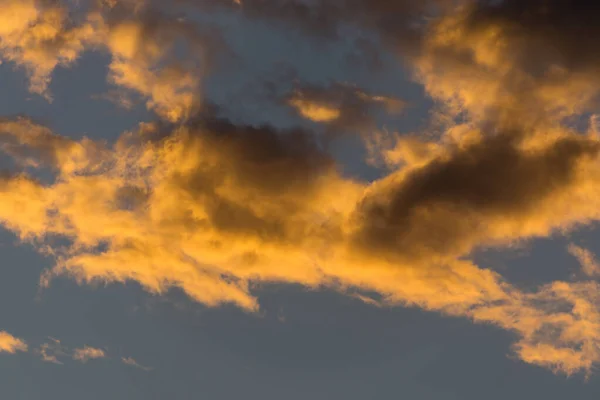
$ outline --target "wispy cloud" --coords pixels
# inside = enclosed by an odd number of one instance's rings
[[[130,357],[124,357],[121,359],[124,364],[140,369],[146,371],[150,371],[153,369],[152,368],[144,366],[137,362],[134,358]]]
[[[600,276],[600,265],[597,261],[595,255],[590,251],[586,249],[573,244],[568,247],[569,252],[578,260],[581,265],[582,271],[584,274],[590,277],[595,277]]]
[[[42,361],[55,364],[61,365],[64,363],[59,359],[63,357],[68,357],[67,349],[61,344],[60,340],[50,337],[49,336],[49,341],[44,343],[40,345],[36,352],[40,357]]]

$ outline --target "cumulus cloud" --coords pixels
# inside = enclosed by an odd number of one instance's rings
[[[435,19],[424,34],[423,45],[415,62],[419,77],[432,95],[450,105],[454,110],[468,113],[471,118],[478,120],[512,120],[518,112],[519,118],[535,122],[551,119],[560,120],[572,115],[585,112],[595,105],[598,91],[598,64],[593,46],[600,33],[595,23],[597,11],[587,3],[580,1],[562,1],[550,2],[539,0],[524,2],[509,0],[500,2],[464,1],[461,6]]]
[[[5,331],[0,331],[0,353],[4,352],[5,353],[15,354],[18,351],[22,352],[26,352],[28,349],[26,342],[21,339],[17,338]]]
[[[600,142],[574,134],[552,140],[536,149],[524,148],[519,133],[507,132],[485,137],[463,148],[453,149],[432,159],[424,166],[403,169],[376,183],[369,194],[362,200],[358,213],[361,226],[357,233],[356,243],[370,251],[375,250],[391,256],[409,261],[467,254],[476,246],[492,245],[533,236],[547,236],[554,228],[564,227],[598,217],[597,203],[588,208],[574,211],[565,199],[587,198],[596,195],[599,183],[587,173],[596,166]]]

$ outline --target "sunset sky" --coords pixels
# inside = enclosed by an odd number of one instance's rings
[[[590,1],[571,0],[0,0],[0,399],[178,399],[336,400],[397,399],[420,400],[597,399],[600,388],[600,246],[596,229],[600,216],[600,9]]]

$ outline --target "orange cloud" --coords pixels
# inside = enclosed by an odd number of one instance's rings
[[[40,161],[28,165],[48,165],[58,171],[54,182],[43,184],[25,176],[6,177],[4,183],[2,224],[26,238],[65,237],[73,243],[69,249],[55,249],[56,267],[42,279],[46,285],[56,274],[65,274],[81,281],[138,282],[147,290],[159,294],[178,286],[193,300],[212,306],[230,302],[251,311],[259,307],[252,289],[253,284],[275,282],[331,287],[344,292],[360,289],[379,293],[383,305],[411,305],[492,324],[516,332],[520,338],[515,348],[522,359],[569,373],[589,369],[600,359],[592,349],[599,336],[591,327],[596,315],[590,285],[557,282],[534,293],[522,293],[495,273],[462,259],[476,248],[505,245],[515,241],[546,236],[599,218],[596,200],[600,182],[596,156],[600,148],[597,139],[564,131],[562,135],[544,136],[500,133],[495,136],[475,135],[476,140],[457,142],[454,136],[436,144],[438,151],[418,163],[409,163],[373,184],[352,181],[338,174],[334,161],[318,146],[318,137],[303,131],[279,132],[273,129],[239,126],[206,115],[185,126],[166,129],[158,124],[142,124],[137,131],[125,133],[112,148],[100,148],[89,162],[72,163],[68,150],[79,146],[38,126],[34,129],[6,129],[4,140],[26,147],[10,155],[39,154]],[[22,132],[45,132],[39,142],[22,139]],[[560,361],[541,358],[546,354],[555,356],[569,352],[574,357]],[[581,310],[561,311],[561,304],[581,305]],[[12,124],[35,127],[30,120],[12,120]],[[10,211],[22,204],[27,206],[20,212]]]
[[[374,125],[374,113],[382,110],[388,113],[398,113],[404,108],[404,101],[388,96],[370,94],[354,86],[345,84],[331,84],[327,86],[306,85],[297,85],[296,89],[285,99],[288,105],[292,107],[299,115],[314,122],[325,123],[335,130],[364,130]]]
[[[112,58],[109,68],[108,80],[115,85],[135,92],[147,99],[147,107],[169,121],[178,121],[184,119],[196,110],[200,103],[200,84],[204,70],[211,62],[210,48],[214,49],[214,34],[203,33],[191,25],[170,18],[165,15],[141,10],[136,3],[93,7],[83,18],[71,19],[72,9],[61,3],[49,3],[37,0],[1,0],[0,59],[12,62],[26,69],[30,78],[30,90],[51,99],[48,88],[52,73],[59,66],[66,67],[71,66],[85,50],[107,50]],[[178,60],[173,54],[174,43],[183,39],[187,44],[188,54],[195,55],[194,59]]]
[[[581,1],[573,2],[562,1],[551,3],[541,0],[527,1],[509,0],[497,3],[489,2],[463,1],[457,6],[433,19],[425,32],[422,46],[417,56],[412,59],[419,77],[430,94],[443,101],[445,106],[452,108],[454,113],[466,112],[470,118],[480,121],[492,119],[507,122],[514,121],[516,113],[522,121],[537,122],[550,119],[556,121],[591,110],[596,103],[596,97],[600,87],[594,44],[600,33],[595,23],[597,12],[592,6]]]
[[[329,122],[337,119],[340,115],[340,111],[337,109],[330,106],[317,104],[310,101],[297,98],[294,98],[289,101],[290,105],[297,109],[297,110],[302,116],[315,122]]]
[[[14,354],[18,351],[25,352],[28,350],[27,344],[22,340],[13,336],[5,331],[0,331],[0,353],[3,352],[7,353]]]
[[[73,63],[83,51],[89,41],[93,41],[94,28],[89,21],[85,21],[79,26],[70,26],[68,19],[68,10],[57,4],[52,3],[45,4],[36,0],[1,0],[0,5],[0,57],[5,60],[12,61],[26,69],[30,77],[30,90],[50,98],[48,87],[52,71],[58,66],[67,66]]]
[[[581,265],[583,273],[588,276],[592,277],[600,275],[600,265],[597,261],[593,253],[588,250],[578,246],[571,244],[568,248],[569,253],[576,257]]]
[[[356,1],[344,9],[317,1],[312,15],[305,4],[293,0],[273,9],[268,2],[245,0],[241,12],[281,18],[331,31],[345,19],[387,33],[404,33],[413,50],[407,54],[427,92],[439,101],[451,120],[439,139],[398,137],[373,143],[392,172],[372,184],[345,178],[316,135],[299,129],[283,132],[268,126],[240,126],[201,112],[199,63],[174,62],[157,69],[170,56],[176,41],[183,38],[195,47],[202,36],[188,25],[158,18],[125,2],[111,2],[109,10],[94,10],[77,29],[65,25],[60,8],[39,8],[36,2],[6,2],[5,19],[18,14],[24,22],[2,27],[3,57],[29,69],[34,89],[43,94],[51,70],[76,58],[88,42],[110,52],[109,81],[141,94],[161,118],[182,125],[142,124],[110,146],[88,140],[70,140],[24,118],[0,121],[0,150],[16,161],[22,172],[0,178],[0,221],[7,228],[36,245],[49,246],[54,235],[67,240],[67,247],[50,248],[57,264],[41,278],[45,286],[57,275],[67,275],[82,283],[135,281],[154,294],[178,287],[193,300],[213,307],[228,302],[252,312],[259,308],[254,287],[273,282],[329,287],[342,292],[376,291],[382,305],[409,305],[494,325],[517,334],[514,350],[522,360],[569,374],[581,371],[588,373],[600,362],[600,322],[596,282],[554,282],[531,291],[519,290],[497,273],[468,261],[473,251],[568,231],[600,219],[600,140],[592,128],[586,135],[565,126],[564,118],[579,115],[590,107],[599,88],[594,77],[594,59],[570,52],[573,27],[561,19],[562,3],[543,16],[528,7],[541,3],[506,0],[493,7],[484,2],[464,2],[460,7],[442,8],[430,23],[408,29],[429,2]],[[349,85],[300,89],[285,100],[303,117],[330,124],[366,124],[359,112],[377,105],[397,112],[398,100],[366,93]],[[57,356],[67,354],[55,339],[39,348],[44,360],[58,362]],[[589,276],[596,268],[593,258],[582,249],[571,247]],[[55,175],[44,182],[35,179],[30,168],[49,168]],[[391,27],[385,16],[406,11],[406,18]],[[558,24],[567,30],[564,41],[549,28]],[[61,43],[38,60],[48,41]],[[568,57],[563,60],[552,51],[553,40]],[[82,360],[101,353],[83,347]],[[535,49],[543,63],[524,57]],[[312,19],[310,15],[330,16],[340,12],[334,19]],[[134,359],[124,358],[124,364],[139,365]]]

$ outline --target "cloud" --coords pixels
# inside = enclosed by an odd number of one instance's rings
[[[0,56],[4,59],[15,63],[24,67],[30,78],[30,90],[35,93],[46,95],[49,99],[48,88],[52,71],[58,66],[67,66],[73,63],[83,51],[87,43],[93,39],[94,29],[88,20],[79,25],[71,25],[68,16],[68,11],[57,3],[45,2],[34,0],[1,0],[0,20],[2,27],[0,31]]]
[[[538,149],[521,149],[520,135],[509,132],[486,137],[462,149],[453,150],[434,158],[422,167],[401,169],[375,184],[370,192],[362,201],[358,213],[360,227],[357,232],[356,243],[371,252],[376,251],[404,261],[410,261],[454,257],[469,253],[477,246],[494,245],[520,238],[549,235],[552,230],[561,227],[567,228],[576,223],[597,217],[596,204],[580,212],[570,209],[564,198],[583,198],[595,194],[598,189],[598,182],[586,173],[596,165],[600,144],[597,140],[571,135],[551,141]]]
[[[124,364],[140,369],[146,371],[150,371],[153,369],[152,368],[144,366],[138,363],[134,358],[130,357],[124,357],[121,359]]]
[[[58,359],[60,358],[68,356],[68,349],[61,344],[60,340],[50,337],[48,338],[50,342],[46,342],[40,345],[36,352],[40,357],[42,361],[55,364],[61,365],[64,363]]]
[[[96,348],[86,345],[80,348],[76,348],[72,349],[68,346],[64,345],[60,340],[48,336],[48,341],[41,344],[35,351],[42,361],[59,365],[63,365],[65,359],[70,359],[82,363],[86,363],[90,360],[105,358],[108,356],[103,349]]]
[[[51,95],[48,88],[53,71],[58,67],[70,67],[84,51],[99,50],[110,53],[110,59],[108,81],[119,87],[135,92],[147,99],[146,106],[170,122],[185,119],[201,105],[200,90],[201,78],[213,61],[215,55],[224,45],[214,28],[200,29],[191,24],[171,18],[157,10],[143,8],[122,2],[118,4],[106,3],[91,7],[85,12],[60,2],[47,2],[40,0],[1,0],[0,18],[3,27],[0,31],[0,59],[12,62],[26,70],[30,79],[30,90],[51,99]],[[175,53],[175,43],[185,43],[188,56],[186,60],[180,60]]]
[[[294,109],[298,115],[312,121],[327,124],[332,131],[359,131],[373,128],[375,124],[375,115],[380,112],[395,114],[401,111],[404,106],[404,102],[393,97],[370,94],[352,85],[333,83],[327,86],[320,86],[307,84],[297,85],[296,89],[285,98],[286,103]]]
[[[136,281],[149,291],[160,294],[179,286],[191,299],[212,306],[230,302],[250,311],[258,309],[253,286],[274,282],[330,287],[343,292],[356,293],[356,289],[379,293],[381,305],[410,305],[485,322],[516,332],[520,338],[515,348],[522,359],[569,373],[588,369],[599,360],[592,348],[598,337],[596,329],[586,329],[595,319],[592,285],[558,282],[530,293],[521,292],[497,274],[463,259],[476,248],[505,245],[517,241],[540,237],[598,219],[597,192],[600,184],[597,163],[598,139],[564,130],[553,135],[504,131],[495,135],[473,134],[461,142],[454,133],[435,144],[439,151],[415,164],[409,163],[372,184],[354,181],[340,175],[331,157],[323,149],[316,135],[299,130],[281,132],[273,128],[236,125],[209,115],[201,115],[187,125],[176,127],[160,124],[141,124],[137,130],[125,133],[113,146],[94,153],[94,162],[72,163],[69,157],[49,157],[59,148],[75,148],[73,142],[40,128],[24,130],[52,135],[39,143],[59,144],[39,146],[21,139],[27,154],[40,154],[39,167],[45,161],[57,172],[54,181],[43,183],[23,175],[5,178],[2,202],[27,205],[22,212],[6,212],[1,216],[4,225],[22,236],[41,240],[55,236],[66,238],[73,244],[65,249],[55,248],[56,266],[41,280],[47,285],[55,275],[66,274],[82,283],[94,281],[115,282]],[[561,310],[562,305],[590,304],[586,310]],[[36,125],[28,120],[16,119],[13,124]],[[22,129],[5,129],[20,137]],[[559,354],[569,354],[570,359],[558,360]],[[65,169],[56,160],[75,166]],[[51,347],[45,348],[48,359],[52,357]]]
[[[194,27],[168,19],[137,2],[111,2],[109,9],[95,10],[79,25],[66,24],[45,14],[49,9],[9,4],[32,21],[45,18],[58,26],[50,41],[61,43],[44,64],[9,55],[47,47],[46,41],[9,41],[5,57],[29,69],[32,81],[76,57],[60,58],[61,51],[80,48],[56,38],[88,25],[93,33],[88,40],[111,54],[110,81],[141,94],[165,122],[142,123],[111,146],[87,139],[72,140],[26,118],[0,120],[0,150],[15,161],[17,173],[0,177],[0,220],[5,227],[54,255],[56,264],[40,281],[47,286],[55,276],[66,275],[81,283],[134,281],[150,292],[160,294],[177,287],[193,300],[211,307],[229,303],[251,312],[259,309],[256,293],[262,284],[282,283],[329,288],[367,300],[362,291],[377,293],[377,304],[413,306],[496,326],[516,334],[514,353],[524,361],[568,374],[591,371],[600,361],[600,322],[596,281],[554,282],[528,291],[518,288],[493,271],[470,261],[472,252],[567,232],[600,219],[600,140],[593,128],[581,133],[565,121],[589,111],[597,92],[595,64],[591,38],[575,44],[577,35],[596,33],[591,10],[579,2],[554,2],[543,11],[541,2],[463,2],[456,8],[441,0],[427,23],[431,2],[348,1],[340,3],[317,1],[311,6],[295,0],[276,2],[245,0],[233,6],[245,15],[293,22],[320,35],[334,36],[342,24],[351,23],[377,32],[406,56],[427,91],[451,117],[440,137],[427,139],[419,136],[382,138],[373,145],[390,169],[381,179],[368,183],[344,177],[319,135],[300,129],[282,131],[270,126],[247,126],[217,117],[201,108],[199,65],[174,62],[160,68],[179,39],[205,44]],[[372,108],[398,106],[397,100],[369,94],[353,86],[333,84],[328,87],[301,85],[284,100],[305,118],[339,128],[369,124]],[[56,339],[39,347],[43,359],[53,362],[68,354]],[[589,275],[597,268],[586,250],[570,247]],[[30,24],[0,30],[7,37],[30,35]],[[36,179],[36,167],[54,172],[50,179]],[[52,248],[53,237],[61,237],[67,246]],[[140,366],[134,359],[124,357],[123,363]],[[569,22],[581,19],[581,27]]]
[[[558,120],[588,111],[595,105],[599,86],[597,60],[593,46],[600,33],[595,23],[597,11],[583,1],[563,1],[549,2],[538,0],[523,2],[509,0],[500,2],[464,1],[462,6],[440,16],[431,23],[424,37],[423,44],[415,63],[418,74],[429,93],[452,107],[457,112],[462,111],[477,120],[515,121],[515,113],[519,113],[519,118],[527,121]]]
[[[569,253],[576,257],[581,265],[582,271],[586,276],[592,277],[600,275],[600,265],[597,261],[595,255],[590,251],[581,247],[571,244],[568,248]]]
[[[0,331],[0,353],[4,352],[5,353],[14,354],[18,351],[23,352],[27,352],[28,348],[27,344],[21,339],[17,338],[10,334],[5,331]]]
[[[89,360],[96,359],[105,358],[106,354],[104,350],[96,348],[91,347],[86,345],[82,348],[77,348],[73,350],[72,355],[73,360],[79,361],[85,364]]]

